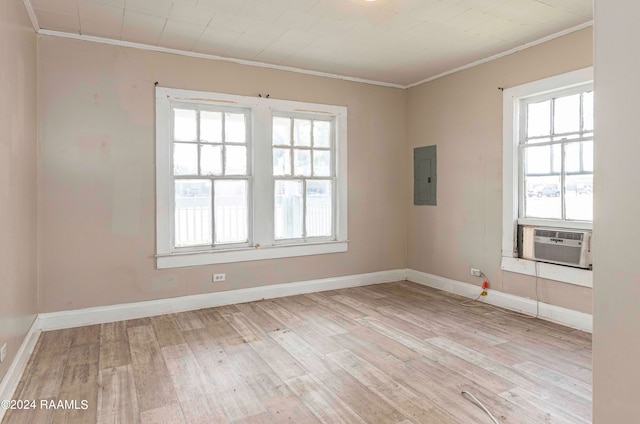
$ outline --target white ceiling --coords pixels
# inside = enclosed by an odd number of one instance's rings
[[[160,47],[291,67],[401,85],[405,86],[579,25],[592,21],[592,0],[246,0],[26,0],[32,4],[39,26],[43,29],[144,44]]]

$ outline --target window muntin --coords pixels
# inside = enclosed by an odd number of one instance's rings
[[[335,129],[335,121],[322,116],[275,113],[272,120],[273,167],[274,189],[274,237],[276,241],[285,242],[315,239],[335,239],[335,163],[333,159],[335,155],[333,136]]]
[[[535,218],[564,221],[593,221],[593,89],[588,85],[567,90],[521,100],[520,109],[522,113],[521,133],[519,138],[520,198],[519,218]]]
[[[240,108],[219,108],[191,103],[171,102],[172,150],[172,177],[174,182],[172,219],[173,223],[172,243],[174,248],[232,247],[250,244],[250,189],[252,181],[249,165],[249,133],[250,111]]]

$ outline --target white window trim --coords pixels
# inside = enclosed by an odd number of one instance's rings
[[[593,81],[593,66],[578,70],[558,75],[503,90],[503,216],[502,239],[502,270],[554,280],[587,287],[592,287],[592,271],[551,264],[543,263],[517,258],[516,232],[518,224],[539,225],[566,228],[568,224],[564,221],[556,222],[548,220],[525,218],[518,218],[519,196],[519,164],[515,159],[518,154],[518,138],[520,122],[520,114],[519,107],[521,99],[588,83]],[[580,229],[592,229],[592,223],[582,222],[571,223],[571,228]]]
[[[156,256],[158,269],[281,258],[344,252],[348,251],[347,221],[347,107],[328,105],[197,91],[156,87]],[[335,162],[336,182],[335,211],[335,240],[322,240],[293,244],[277,244],[274,239],[272,218],[273,204],[273,181],[271,161],[250,161],[254,183],[252,192],[254,197],[252,246],[243,248],[198,250],[173,249],[171,241],[172,204],[171,151],[170,134],[171,108],[171,101],[182,102],[203,103],[220,106],[235,106],[251,108],[252,148],[254,157],[271,157],[271,132],[273,112],[321,114],[334,117],[336,129]]]

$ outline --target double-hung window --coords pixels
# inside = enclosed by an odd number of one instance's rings
[[[211,264],[340,252],[347,251],[347,187],[346,174],[347,116],[345,107],[164,88],[158,87],[156,91],[156,131],[157,267],[162,268]]]
[[[521,120],[518,145],[520,166],[519,179],[520,194],[519,217],[522,223],[526,222],[526,218],[536,218],[560,222],[565,226],[571,227],[575,221],[591,222],[593,218],[593,88],[591,83],[520,100]]]
[[[540,227],[552,227],[586,232],[592,228],[593,214],[593,183],[594,163],[593,152],[594,132],[593,101],[593,68],[587,68],[506,89],[503,93],[503,204],[502,269],[588,286],[591,280],[590,272],[546,264],[539,265],[526,261],[519,261],[522,238],[519,230],[527,226]]]

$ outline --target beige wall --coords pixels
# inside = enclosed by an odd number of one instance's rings
[[[640,215],[640,174],[639,170],[640,150],[637,127],[639,114],[640,82],[638,78],[640,58],[636,52],[630,49],[640,37],[640,29],[637,18],[640,14],[640,6],[637,1],[627,0],[616,1],[596,0],[595,67],[595,107],[596,129],[600,142],[595,145],[594,261],[597,265],[594,270],[594,328],[593,351],[594,383],[594,424],[621,423],[636,423],[640,421],[640,403],[637,398],[640,380],[640,279],[638,241],[640,237],[638,222]]]
[[[39,48],[39,107],[41,162],[41,267],[39,311],[47,312],[121,303],[401,268],[406,268],[407,173],[405,153],[407,92],[402,90],[286,72],[46,36],[41,36]],[[348,210],[350,246],[349,253],[165,270],[155,270],[154,81],[163,86],[221,92],[242,95],[270,94],[272,98],[344,105],[349,109],[349,195]],[[220,272],[226,272],[227,283],[212,285],[211,275]]]
[[[437,144],[438,166],[438,206],[414,206],[412,197],[408,196],[408,267],[416,270],[479,285],[482,281],[470,275],[470,267],[480,268],[487,274],[493,287],[500,291],[535,298],[535,278],[501,271],[502,195],[502,94],[498,87],[510,87],[592,65],[592,29],[588,28],[502,58],[409,89],[407,162],[412,166],[413,147]],[[590,313],[592,300],[591,289],[542,279],[539,283],[539,298],[544,302]],[[407,180],[410,193],[413,189],[413,174],[411,170]]]
[[[0,344],[7,342],[8,356],[0,366],[0,379],[4,376],[37,313],[37,235],[37,181],[36,60],[36,36],[21,0],[5,0],[0,3],[0,224]]]

